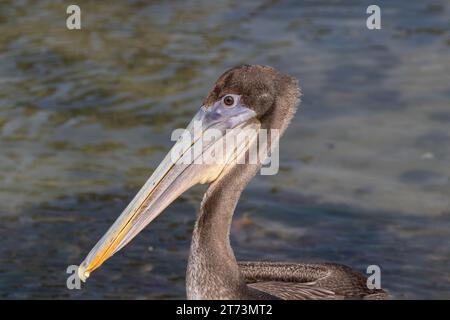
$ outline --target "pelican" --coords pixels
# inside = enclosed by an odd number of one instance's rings
[[[209,184],[200,206],[193,233],[186,275],[186,290],[188,299],[353,299],[378,299],[387,297],[383,289],[369,289],[364,276],[346,266],[332,263],[252,262],[237,262],[229,241],[230,228],[234,211],[243,189],[262,167],[263,156],[253,163],[238,161],[247,158],[251,148],[257,144],[270,154],[279,138],[284,132],[296,111],[301,93],[297,80],[270,67],[257,65],[241,65],[227,71],[220,76],[186,130],[191,138],[189,144],[180,138],[146,183],[106,233],[93,248],[78,268],[78,276],[83,281],[104,262],[128,243],[182,193],[196,184]],[[234,148],[226,148],[222,161],[185,161],[197,150],[194,160],[205,154],[214,155],[217,146],[224,142],[226,138],[235,138]],[[257,143],[256,135],[263,130],[276,129],[279,137],[268,137],[265,143]],[[203,137],[211,128],[220,133],[218,137],[204,141]],[[245,139],[238,139],[239,132],[245,129],[250,132]],[[200,130],[194,130],[195,123],[200,124]]]

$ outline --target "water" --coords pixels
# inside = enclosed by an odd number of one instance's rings
[[[301,108],[281,142],[281,172],[275,176],[258,176],[248,187],[238,206],[231,240],[239,259],[309,261],[333,261],[348,264],[362,271],[372,263],[382,268],[382,285],[396,298],[450,298],[450,113],[449,4],[445,1],[382,1],[382,31],[369,31],[365,26],[367,1],[266,1],[259,4],[245,1],[195,1],[181,2],[113,1],[106,3],[80,0],[83,31],[68,31],[65,27],[65,3],[61,1],[1,1],[0,6],[0,237],[0,298],[129,298],[185,298],[184,275],[194,217],[205,187],[196,187],[185,194],[126,248],[94,273],[82,290],[66,290],[66,266],[79,263],[148,177],[171,146],[170,133],[175,128],[185,126],[220,73],[239,63],[268,64],[299,78],[304,94]]]

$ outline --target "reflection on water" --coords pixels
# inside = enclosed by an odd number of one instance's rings
[[[0,248],[0,298],[183,298],[185,266],[193,222],[203,188],[195,188],[180,199],[124,251],[113,258],[91,277],[83,290],[75,292],[65,289],[66,265],[79,263],[140,187],[170,147],[171,130],[186,125],[219,73],[239,63],[266,63],[299,78],[304,94],[301,109],[281,143],[281,172],[275,177],[258,177],[250,185],[239,206],[233,230],[233,241],[238,258],[318,261],[327,260],[350,264],[362,271],[371,263],[382,267],[382,283],[396,298],[450,298],[450,106],[450,75],[448,19],[449,7],[445,0],[422,3],[381,1],[383,30],[370,32],[364,27],[368,2],[268,1],[259,4],[239,1],[146,2],[137,0],[108,2],[78,1],[83,13],[83,31],[68,31],[65,27],[65,4],[59,1],[2,1],[0,7],[0,208],[2,244]]]

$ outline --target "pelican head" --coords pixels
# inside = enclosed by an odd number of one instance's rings
[[[141,189],[109,229],[89,253],[78,269],[78,275],[84,282],[92,271],[100,267],[106,260],[132,240],[142,229],[152,221],[169,205],[185,191],[196,184],[209,184],[222,178],[230,168],[236,165],[255,143],[260,128],[284,130],[295,111],[299,94],[299,90],[296,80],[280,73],[271,67],[255,65],[242,65],[229,70],[220,76],[186,130]],[[242,130],[246,130],[246,139],[238,139]],[[219,161],[216,152],[223,149]],[[234,141],[231,148],[227,142]],[[215,161],[206,161],[215,157]]]

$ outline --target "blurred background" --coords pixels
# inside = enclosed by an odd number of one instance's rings
[[[370,31],[366,27],[368,1],[137,1],[60,1],[2,0],[0,10],[0,298],[89,299],[97,298],[142,299],[185,298],[185,270],[194,220],[205,186],[189,190],[125,249],[112,258],[79,290],[66,289],[66,266],[79,263],[141,187],[171,146],[170,133],[188,123],[218,76],[227,69],[241,63],[266,64],[298,78],[304,93],[299,111],[281,142],[279,175],[257,176],[245,191],[238,206],[232,230],[232,243],[238,259],[305,261],[331,261],[350,265],[362,272],[372,263],[381,266],[381,284],[395,299],[426,298],[450,298],[450,72],[449,1],[375,1],[381,8],[382,30]],[[66,7],[74,2],[82,8],[82,31],[66,29]]]

